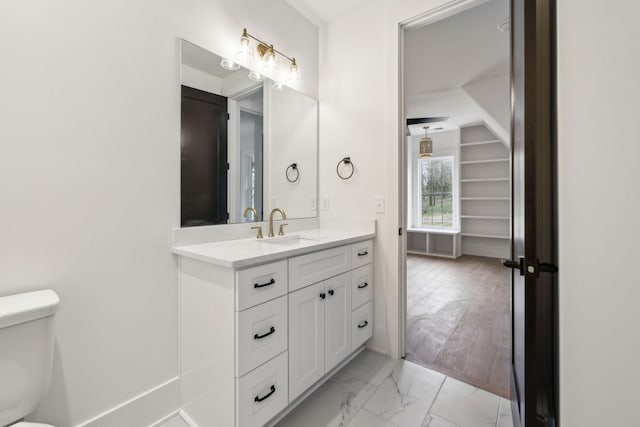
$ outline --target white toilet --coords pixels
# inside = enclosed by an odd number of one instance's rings
[[[23,427],[54,427],[46,424],[19,421],[35,410],[36,406],[48,390],[51,378],[54,346],[54,316],[57,311],[60,300],[57,294],[51,290],[43,290],[4,297],[0,298],[0,426]]]

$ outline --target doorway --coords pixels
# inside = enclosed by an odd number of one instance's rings
[[[407,359],[499,396],[510,398],[511,323],[510,314],[510,274],[500,263],[511,256],[510,35],[509,31],[510,5],[508,0],[484,1],[427,25],[414,25],[404,31],[404,106],[406,130],[405,173],[403,179],[406,190],[406,314],[405,353]]]

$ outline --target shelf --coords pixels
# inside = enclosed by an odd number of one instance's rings
[[[476,164],[499,163],[497,162],[508,162],[511,160],[508,158],[497,158],[493,159],[482,160],[466,161],[461,161],[460,163],[461,165]]]
[[[429,256],[433,256],[454,259],[458,257],[456,257],[449,253],[439,252],[428,252],[412,250],[409,249],[405,252],[408,254],[416,255]]]
[[[508,220],[511,218],[509,217],[499,216],[495,216],[475,215],[461,215],[460,218],[463,219],[477,219],[498,220]]]
[[[476,179],[461,179],[460,181],[461,183],[470,182],[495,182],[510,181],[510,178],[480,178]]]
[[[418,228],[409,228],[408,227],[407,232],[419,233],[428,234],[426,233],[433,234],[448,234],[452,235],[460,233],[460,230],[454,229],[440,229]]]
[[[467,200],[470,201],[511,201],[510,197],[460,197],[460,200],[463,201]]]
[[[462,233],[461,236],[466,237],[472,237],[485,238],[500,239],[509,240],[512,238],[509,236],[504,236],[490,235],[478,234],[466,233]]]
[[[497,140],[480,141],[476,142],[462,143],[459,145],[462,147],[471,146],[484,145],[491,144],[502,143],[502,141],[495,139]]]

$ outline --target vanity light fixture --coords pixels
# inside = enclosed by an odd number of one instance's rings
[[[432,156],[433,150],[433,144],[431,138],[428,137],[427,132],[430,126],[424,126],[423,128],[425,132],[424,136],[422,137],[420,141],[419,154],[420,158],[428,158]]]
[[[244,27],[240,40],[240,49],[236,54],[236,59],[241,60],[247,60],[253,55],[251,47],[251,39],[257,43],[255,50],[259,58],[260,64],[260,72],[270,73],[276,69],[278,65],[278,54],[290,62],[289,71],[287,82],[296,82],[299,78],[299,70],[295,58],[286,55],[269,44],[259,39],[251,34]]]

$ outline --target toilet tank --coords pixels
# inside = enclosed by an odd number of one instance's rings
[[[47,391],[51,379],[54,345],[54,316],[57,311],[60,299],[57,294],[50,289],[8,296],[0,297],[0,426],[7,425],[24,417],[35,410],[37,404]]]

